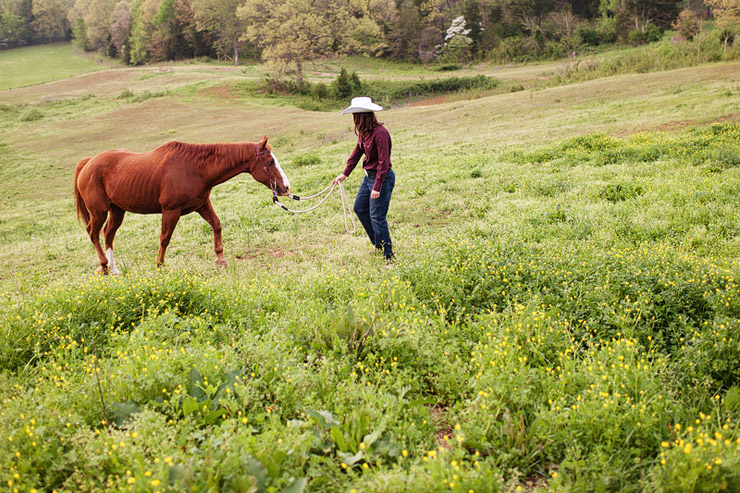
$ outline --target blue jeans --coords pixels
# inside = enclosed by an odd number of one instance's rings
[[[392,243],[386,218],[392,193],[395,183],[395,175],[392,169],[387,173],[381,188],[380,195],[377,199],[371,200],[370,197],[376,177],[364,177],[354,203],[354,211],[363,226],[375,248],[383,252],[384,256],[389,259],[393,257]]]

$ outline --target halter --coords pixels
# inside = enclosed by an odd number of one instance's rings
[[[270,186],[273,192],[273,197],[277,196],[276,195],[277,180],[273,181],[274,180],[269,179],[269,174],[267,166],[261,155],[272,152],[267,148],[260,151],[259,149],[259,145],[260,144],[256,143],[257,149],[256,157],[261,163],[264,171],[269,180]]]
[[[270,153],[272,151],[266,148],[260,151],[259,148],[259,144],[256,144],[258,147],[256,154],[256,158],[260,161],[264,171],[269,181],[273,196],[273,202],[279,205],[277,192],[276,190],[277,184],[277,180],[269,180],[269,173],[268,168],[266,164],[262,155]],[[288,192],[289,197],[295,200],[302,200],[301,197]]]

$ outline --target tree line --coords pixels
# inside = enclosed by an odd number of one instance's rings
[[[261,57],[270,63],[273,74],[280,75],[290,70],[300,83],[304,63],[317,57],[340,54],[363,54],[417,62],[466,62],[476,60],[517,61],[573,56],[598,45],[617,43],[641,44],[659,39],[665,30],[674,27],[688,36],[697,29],[691,27],[711,17],[723,34],[726,45],[740,30],[740,0],[479,0],[0,0],[0,48],[71,39],[83,50],[103,52],[131,64],[199,57],[228,58],[238,65],[240,56]]]

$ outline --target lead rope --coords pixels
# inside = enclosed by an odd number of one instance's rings
[[[291,209],[280,203],[276,191],[273,190],[273,203],[286,211],[293,213],[306,213],[314,210],[323,204],[337,187],[337,185],[332,184],[321,191],[313,195],[305,197],[301,197],[290,193],[290,197],[298,201],[312,199],[319,196],[328,190],[328,192],[315,206],[302,210],[297,210]],[[352,226],[350,230],[348,218],[349,202],[346,191],[341,182],[339,182],[338,185],[343,208],[345,229],[346,233],[351,235],[355,233],[356,229],[354,218],[352,215],[349,215]]]

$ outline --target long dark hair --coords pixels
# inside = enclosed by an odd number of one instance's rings
[[[378,126],[383,125],[383,123],[378,121],[374,112],[353,113],[355,135],[362,137],[370,133]]]

